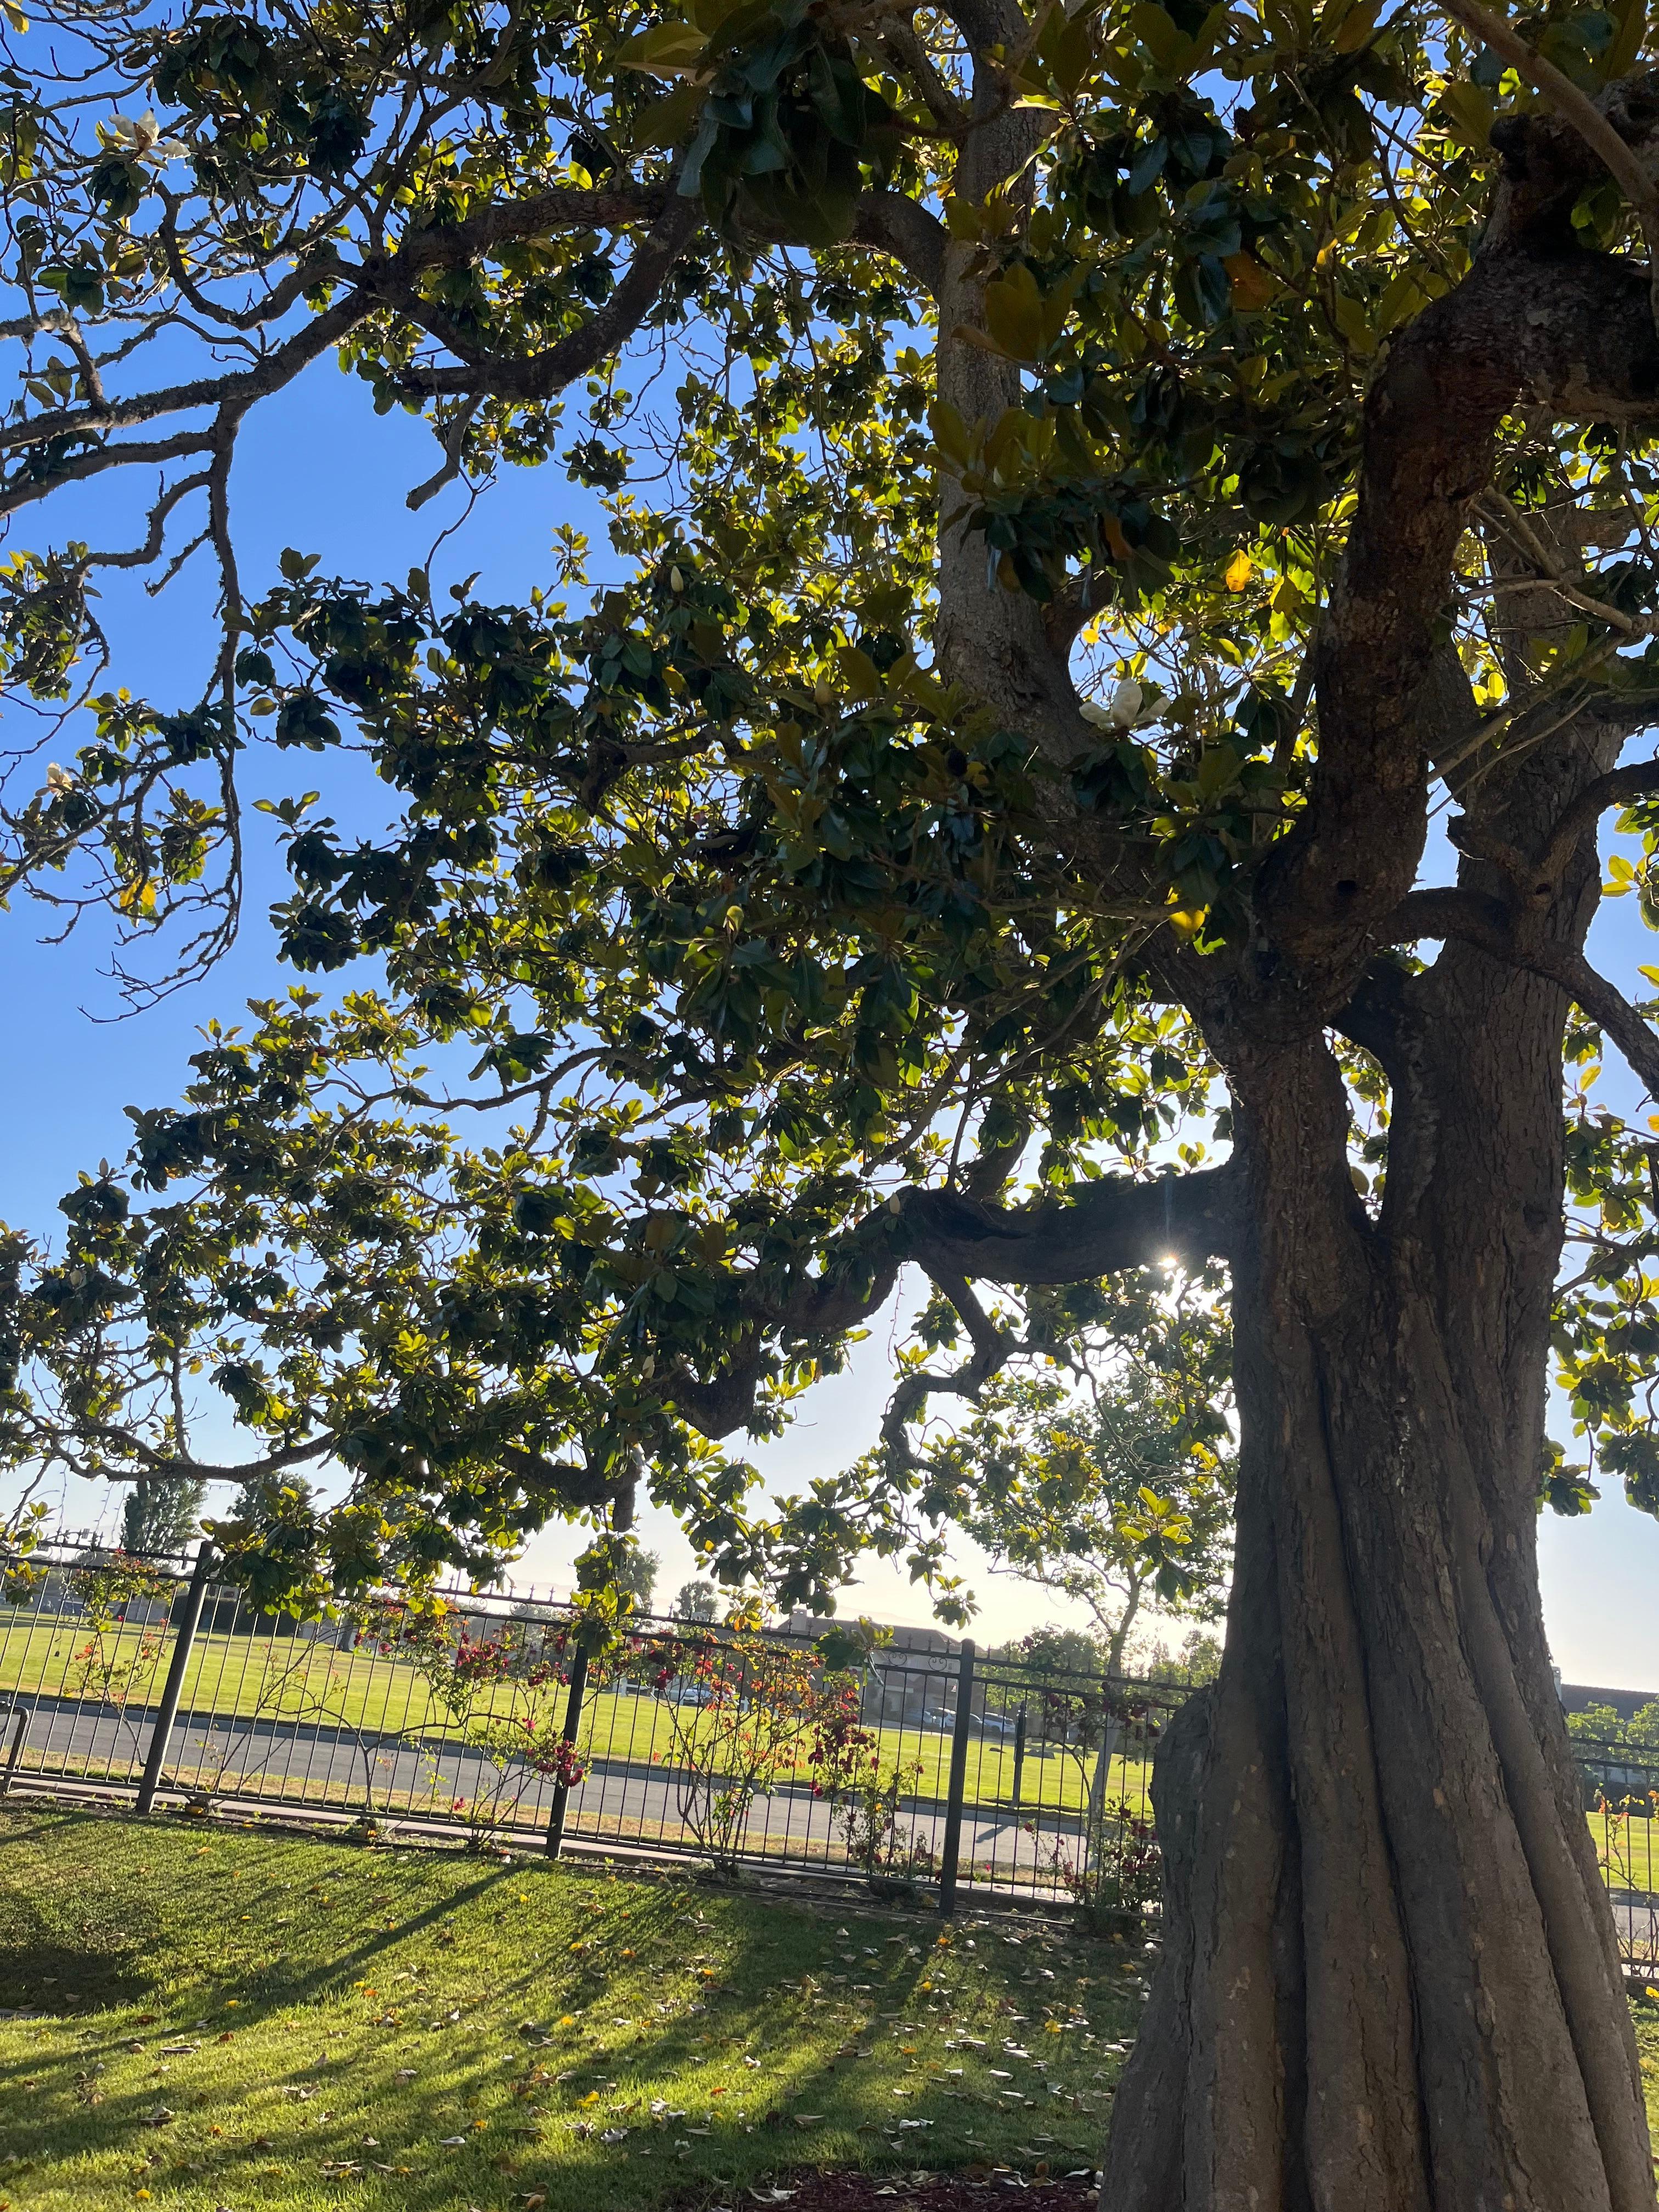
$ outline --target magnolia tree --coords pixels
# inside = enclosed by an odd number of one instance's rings
[[[0,507],[28,520],[0,601],[10,684],[68,726],[13,777],[4,882],[76,911],[108,900],[135,979],[209,960],[235,919],[247,749],[293,748],[319,787],[272,802],[293,878],[276,927],[295,969],[334,976],[209,1036],[182,1103],[137,1111],[131,1159],[72,1191],[58,1249],[8,1248],[6,1438],[14,1458],[134,1478],[223,1476],[191,1443],[199,1373],[244,1429],[259,1509],[221,1529],[231,1563],[267,1598],[488,1561],[561,1514],[618,1543],[647,1492],[726,1581],[822,1605],[861,1545],[905,1556],[951,1607],[948,1531],[975,1510],[970,1469],[927,1443],[1001,1376],[1066,1374],[1103,1315],[1212,1269],[1231,1304],[1237,1516],[1224,1665],[1165,1740],[1158,1782],[1168,1937],[1107,2157],[1113,2212],[1212,2207],[1632,2211],[1655,2192],[1614,1942],[1550,1676],[1534,1571],[1537,1501],[1587,1504],[1592,1465],[1659,1503],[1644,1365],[1655,1335],[1656,1176],[1648,1134],[1589,1091],[1604,1046],[1659,1091],[1659,1047],[1639,1000],[1586,958],[1603,823],[1623,824],[1615,885],[1655,915],[1659,766],[1623,752],[1654,716],[1658,99],[1639,6],[1547,4],[1514,26],[1471,0],[886,3],[342,0],[58,0],[11,32],[0,156],[17,382],[0,431]],[[567,520],[544,589],[500,605],[422,566],[365,586],[297,547],[268,575],[238,542],[234,458],[245,426],[326,356],[435,437],[416,507],[521,464],[575,477],[609,514],[602,573]],[[904,1277],[927,1288],[878,1452],[773,1508],[742,1456],[886,1310]],[[218,629],[176,697],[123,693],[98,618],[123,574],[161,581],[185,557],[217,565]],[[352,750],[395,799],[389,832],[343,827]],[[1571,1465],[1544,1431],[1552,1338],[1584,1443]],[[285,1478],[331,1461],[348,1480],[326,1511]]]

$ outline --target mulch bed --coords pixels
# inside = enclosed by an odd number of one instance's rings
[[[1021,2176],[1006,2170],[971,2169],[952,2176],[922,2174],[889,2177],[844,2171],[793,2172],[775,2185],[763,2184],[726,2200],[727,2212],[748,2212],[756,2203],[774,2205],[779,2212],[987,2212],[987,2208],[1012,2197],[1030,2200],[1036,2212],[1098,2212],[1098,2197],[1093,2176]]]

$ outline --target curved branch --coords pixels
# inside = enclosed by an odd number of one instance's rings
[[[554,229],[619,227],[655,214],[659,228],[696,221],[690,202],[672,202],[665,188],[594,191],[560,188],[526,200],[484,209],[461,223],[413,232],[391,253],[347,264],[331,254],[289,276],[253,320],[292,303],[306,286],[332,279],[346,287],[344,295],[250,368],[74,408],[52,410],[0,433],[0,452],[92,436],[177,414],[228,408],[239,414],[284,386],[384,303],[403,300],[412,276],[428,269],[464,263],[504,242]],[[211,435],[184,432],[165,441],[101,446],[0,488],[0,514],[37,501],[64,482],[84,478],[118,466],[149,463],[213,449]],[[553,365],[568,350],[574,364],[561,379],[566,382],[629,334],[659,288],[667,264],[633,313],[619,296],[650,256],[647,243],[624,283],[583,330],[538,361]],[[63,318],[54,315],[4,327],[0,335],[62,327]],[[461,382],[431,388],[467,389],[464,371]]]
[[[1514,954],[1517,964],[1561,986],[1584,1015],[1611,1037],[1651,1097],[1659,1100],[1659,1036],[1613,983],[1601,975],[1574,946],[1551,942]]]
[[[628,271],[605,302],[583,326],[549,349],[520,360],[493,356],[453,368],[404,370],[398,380],[411,393],[425,396],[459,393],[534,401],[552,398],[575,377],[586,373],[627,340],[655,302],[675,262],[703,220],[701,204],[676,194],[642,241]]]
[[[1647,271],[1617,258],[1589,252],[1532,252],[1522,242],[1480,257],[1460,287],[1432,303],[1397,340],[1366,401],[1359,496],[1343,569],[1316,650],[1322,746],[1304,819],[1264,866],[1258,902],[1282,951],[1336,965],[1362,957],[1376,927],[1409,892],[1426,829],[1428,747],[1419,703],[1456,548],[1471,506],[1491,478],[1500,422],[1522,395],[1564,419],[1650,420],[1659,416],[1659,340],[1649,305]]]
[[[1538,891],[1547,892],[1559,879],[1585,833],[1594,829],[1602,813],[1613,807],[1624,807],[1644,797],[1659,794],[1659,760],[1626,764],[1605,774],[1588,786],[1561,814],[1549,835],[1537,866]]]
[[[851,242],[888,253],[930,294],[937,294],[943,277],[948,232],[927,208],[902,193],[881,191],[865,193],[858,203]]]
[[[1625,193],[1639,218],[1651,259],[1659,265],[1659,191],[1602,108],[1559,69],[1528,45],[1510,23],[1476,0],[1440,0],[1445,12],[1507,62],[1534,87],[1594,152]]]
[[[1400,945],[1424,938],[1455,938],[1473,945],[1492,957],[1556,983],[1591,1021],[1612,1039],[1652,1097],[1659,1099],[1659,1036],[1613,983],[1601,975],[1575,945],[1517,931],[1504,905],[1466,890],[1447,887],[1413,891],[1396,909],[1378,940]]]
[[[921,1267],[949,1295],[948,1279],[954,1276],[1006,1285],[1055,1285],[1089,1280],[1115,1270],[1173,1261],[1188,1267],[1231,1255],[1235,1243],[1237,1174],[1230,1164],[1150,1180],[1105,1177],[1063,1199],[1047,1200],[1030,1208],[998,1209],[948,1190],[915,1191],[896,1201],[902,1255]]]
[[[902,1263],[915,1262],[951,1298],[975,1334],[970,1279],[1011,1285],[1054,1285],[1086,1281],[1123,1268],[1174,1261],[1188,1267],[1230,1255],[1235,1245],[1237,1172],[1225,1165],[1152,1180],[1105,1177],[1071,1195],[1024,1208],[997,1208],[948,1189],[912,1190],[894,1197],[885,1212],[868,1217],[827,1249],[823,1273],[780,1290],[775,1271],[738,1278],[729,1358],[717,1375],[706,1380],[679,1368],[665,1382],[665,1395],[683,1417],[708,1437],[724,1436],[743,1425],[754,1412],[757,1391],[773,1364],[769,1339],[809,1342],[842,1334],[881,1310],[896,1288]]]

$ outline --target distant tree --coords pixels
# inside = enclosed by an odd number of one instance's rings
[[[246,1480],[234,1494],[226,1520],[258,1524],[273,1514],[284,1493],[289,1493],[293,1506],[308,1512],[318,1504],[318,1486],[304,1474],[289,1470],[280,1476],[264,1473]]]
[[[1648,1702],[1626,1719],[1615,1708],[1601,1704],[1567,1717],[1568,1733],[1576,1743],[1597,1746],[1612,1746],[1638,1751],[1650,1758],[1659,1753],[1659,1702]]]
[[[1144,1670],[1147,1679],[1155,1682],[1197,1688],[1215,1681],[1219,1675],[1223,1650],[1221,1638],[1202,1629],[1194,1629],[1188,1634],[1177,1652],[1172,1655],[1161,1644],[1154,1644]]]
[[[643,1549],[631,1533],[603,1531],[575,1558],[578,1604],[618,1626],[632,1613],[650,1612],[660,1560],[657,1553]]]
[[[1004,1656],[1041,1674],[1094,1675],[1102,1671],[1106,1656],[1099,1638],[1085,1630],[1048,1623],[1005,1647]]]
[[[1008,1371],[982,1387],[973,1418],[934,1429],[921,1450],[931,1492],[989,1553],[995,1568],[1070,1599],[1090,1614],[1102,1655],[1086,1664],[1121,1674],[1129,1639],[1147,1608],[1212,1619],[1219,1609],[1231,1558],[1234,1489],[1231,1326],[1202,1274],[1102,1294],[1091,1328],[1079,1331],[1066,1362],[1036,1373]]]
[[[674,1612],[678,1617],[686,1620],[703,1623],[713,1622],[718,1618],[720,1607],[719,1595],[714,1584],[695,1577],[682,1585],[675,1601]]]
[[[121,1528],[121,1548],[127,1553],[147,1554],[175,1553],[198,1532],[200,1513],[207,1492],[205,1480],[185,1477],[147,1476],[135,1481],[124,1504]]]

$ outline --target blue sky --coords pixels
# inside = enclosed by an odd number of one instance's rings
[[[1,918],[12,1048],[0,1063],[0,1218],[37,1233],[52,1230],[57,1200],[80,1169],[125,1153],[127,1104],[156,1104],[176,1096],[205,1019],[236,1019],[247,996],[284,989],[294,978],[274,962],[263,909],[286,884],[259,816],[254,815],[246,926],[237,946],[213,976],[124,1021],[106,974],[108,939],[94,923],[61,948],[39,943],[46,917],[27,902]],[[404,495],[435,465],[430,434],[410,417],[374,417],[366,388],[325,362],[248,422],[233,486],[244,579],[255,590],[270,576],[284,544],[322,552],[325,569],[369,578],[400,577],[461,510],[456,489],[411,517]],[[1556,1661],[1569,1680],[1659,1689],[1659,1641],[1653,1592],[1659,1588],[1659,1525],[1612,1495],[1584,1522],[1544,1517],[1540,1537],[1546,1612]],[[563,522],[587,530],[602,548],[603,523],[589,498],[552,467],[507,473],[445,554],[447,574],[481,570],[480,592],[516,594],[553,579],[550,533]],[[210,580],[204,562],[156,602],[117,579],[105,603],[119,679],[167,704],[185,704],[198,692]],[[812,1394],[795,1428],[760,1461],[774,1486],[787,1489],[839,1467],[873,1439],[886,1385],[890,1320],[882,1322],[843,1376]],[[982,1602],[976,1632],[988,1641],[1018,1633],[1062,1612],[1043,1594],[989,1577],[967,1549],[960,1560]],[[108,544],[140,536],[127,495],[84,490],[52,514],[52,537],[81,535]],[[1605,906],[1591,947],[1599,964],[1625,983],[1654,951],[1631,898]],[[925,1598],[900,1571],[875,1567],[845,1599],[842,1609],[918,1623],[929,1618]],[[556,1530],[537,1540],[519,1577],[567,1588],[580,1534]],[[671,1598],[692,1560],[668,1516],[651,1514],[641,1533],[663,1558],[659,1596]],[[276,795],[298,781],[293,755],[252,762],[247,796]],[[118,1500],[77,1484],[64,1505],[77,1523],[118,1510]],[[21,515],[9,544],[45,550],[44,515]],[[1611,1064],[1605,1080],[1610,1103],[1634,1107],[1634,1085]]]

